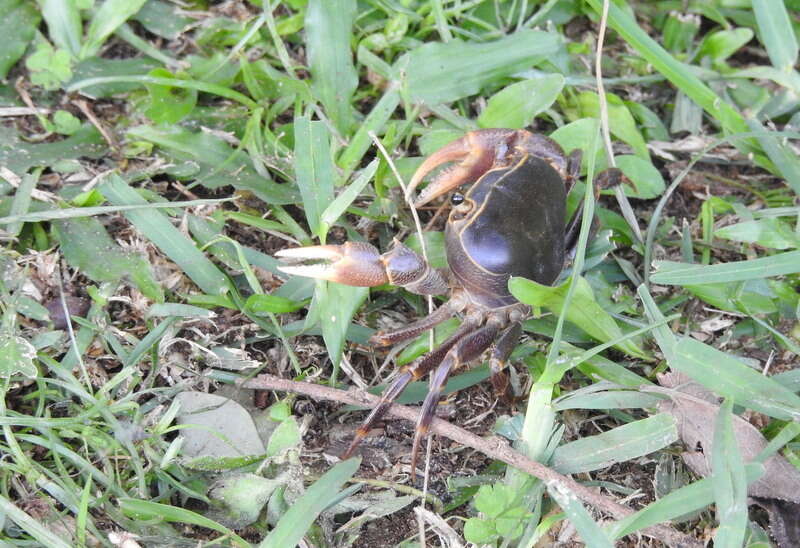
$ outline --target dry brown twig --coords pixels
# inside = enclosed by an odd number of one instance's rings
[[[531,460],[515,450],[502,438],[495,436],[483,438],[441,419],[434,418],[430,431],[477,450],[490,457],[504,462],[549,484],[560,484],[581,500],[618,519],[628,516],[635,511],[612,499],[573,480],[538,462]],[[303,394],[319,400],[329,400],[356,406],[373,407],[378,403],[379,397],[356,390],[345,391],[311,383],[292,381],[264,374],[241,384],[246,388]],[[642,530],[643,534],[658,539],[671,546],[691,548],[703,546],[699,541],[666,525],[655,525]],[[420,411],[411,407],[394,404],[388,410],[389,415],[416,422]]]

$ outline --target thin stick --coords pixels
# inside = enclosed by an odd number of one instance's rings
[[[577,482],[542,464],[528,458],[513,449],[506,440],[496,436],[483,438],[441,419],[434,418],[430,428],[432,432],[477,450],[492,458],[499,460],[545,482],[563,486],[568,489],[583,501],[619,519],[632,514],[633,510],[604,495]],[[365,392],[353,389],[345,391],[311,383],[285,380],[275,376],[265,374],[242,383],[242,387],[260,390],[273,390],[307,395],[315,399],[336,401],[341,403],[366,407],[373,407],[379,402],[380,398]],[[680,546],[690,548],[698,548],[703,545],[692,537],[665,525],[655,525],[642,530],[643,534],[659,539],[672,546]],[[392,404],[387,414],[414,422],[419,418],[419,410],[407,406]]]
[[[616,167],[613,149],[611,143],[608,114],[608,106],[603,82],[601,65],[604,40],[606,31],[609,5],[609,0],[604,0],[597,43],[595,61],[595,69],[596,85],[598,90],[601,131],[605,145],[609,166]],[[625,195],[622,185],[614,186],[614,192],[624,217],[631,228],[638,242],[642,243],[644,239],[630,203]]]

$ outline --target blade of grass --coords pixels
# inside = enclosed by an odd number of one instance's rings
[[[38,168],[31,173],[23,176],[21,182],[14,195],[10,211],[10,217],[23,217],[27,214],[31,204],[31,196],[39,179],[42,169]],[[9,224],[6,231],[12,236],[17,237],[22,229],[23,221],[17,221]]]
[[[69,544],[65,542],[58,536],[45,527],[38,521],[20,509],[5,497],[0,494],[0,512],[13,521],[21,528],[44,546],[55,548],[69,548]]]
[[[127,205],[99,206],[79,208],[56,209],[52,210],[0,217],[0,225],[22,222],[34,222],[60,220],[72,218],[87,217],[128,211],[148,209],[166,209],[215,204],[231,201],[232,197],[223,199],[205,199],[186,201],[155,203],[148,203]]]
[[[224,526],[195,512],[165,504],[124,497],[118,500],[121,510],[128,516],[138,520],[161,520],[169,522],[187,523],[201,526],[221,533],[230,539],[234,545],[246,548],[252,547],[249,543]]]
[[[140,10],[147,0],[105,0],[93,14],[79,57],[84,59],[95,55],[108,37],[121,25]]]
[[[338,498],[339,490],[344,483],[353,477],[358,469],[361,459],[355,458],[338,463],[310,486],[302,496],[294,502],[287,512],[283,515],[276,526],[263,541],[259,544],[259,548],[283,548],[297,545],[319,514],[334,500]]]
[[[116,76],[88,78],[71,83],[64,91],[71,93],[95,85],[118,83],[128,83],[151,84],[195,90],[230,99],[253,109],[259,107],[257,103],[245,95],[230,88],[217,84],[192,80],[185,80],[142,75],[130,75],[128,76]]]
[[[379,162],[378,158],[374,160],[361,172],[353,183],[352,183],[331,202],[327,205],[321,215],[320,222],[320,229],[322,233],[326,233],[346,210],[370,181],[378,168]]]
[[[608,467],[617,462],[622,462],[646,455],[669,445],[678,440],[678,432],[675,418],[668,414],[662,413],[641,420],[632,422],[597,435],[582,438],[558,447],[552,457],[551,466],[562,474],[572,474],[592,471]]]
[[[618,539],[652,525],[665,522],[693,512],[714,503],[714,493],[711,478],[704,478],[674,491],[642,509],[608,526],[608,530],[612,538]],[[748,463],[745,467],[746,479],[748,483],[752,483],[761,477],[765,470],[762,464]]]
[[[784,1],[752,0],[753,11],[755,15],[759,30],[759,37],[766,49],[773,66],[779,70],[786,72],[790,72],[796,68],[798,57],[798,43]]]
[[[575,527],[588,548],[613,548],[613,545],[606,533],[591,517],[579,499],[571,492],[556,482],[548,482],[547,486],[549,493],[558,504],[567,516],[570,521]]]
[[[718,412],[715,425],[712,455],[712,484],[719,526],[714,537],[714,546],[735,548],[742,546],[748,520],[747,505],[747,480],[745,474],[744,465],[733,430],[732,415],[733,400],[726,398]]]
[[[228,279],[187,237],[171,224],[169,220],[159,211],[133,210],[126,213],[126,218],[147,238],[182,269],[204,292],[214,295],[226,293],[233,290]],[[118,175],[113,175],[100,186],[100,190],[109,201],[117,205],[142,204],[148,203],[136,191],[129,186]]]
[[[682,338],[675,347],[675,353],[668,363],[673,369],[683,372],[696,381],[716,393],[728,398],[732,398],[738,404],[783,420],[800,420],[800,397],[770,378],[764,376],[732,356],[694,339]]]
[[[399,104],[400,100],[400,94],[396,85],[390,84],[382,97],[375,105],[365,119],[359,125],[358,129],[347,147],[340,155],[337,162],[344,172],[344,179],[348,178],[350,173],[358,166],[370,146],[371,140],[370,133],[379,134]]]
[[[748,130],[745,120],[737,110],[718,96],[696,76],[685,64],[678,61],[653,39],[645,33],[631,16],[611,2],[609,7],[608,18],[609,25],[645,59],[674,85],[698,104],[715,119],[719,121],[726,133],[740,133]],[[755,145],[751,140],[736,142],[745,153],[753,152]],[[603,0],[585,0],[600,15],[603,10]]]
[[[322,213],[333,200],[334,178],[334,168],[330,153],[329,133],[324,123],[317,121],[312,122],[306,117],[298,117],[294,122],[295,140],[294,156],[296,179],[303,201],[303,208],[310,230],[319,237],[321,243],[325,243],[327,230],[323,230],[321,219]]]
[[[37,3],[47,24],[49,35],[57,47],[68,51],[73,57],[77,57],[81,49],[82,27],[80,12],[75,1],[70,0],[41,0]]]
[[[671,261],[658,261],[654,263],[655,271],[650,277],[652,283],[667,285],[698,285],[714,283],[728,283],[796,273],[800,271],[800,251],[791,251],[770,256],[713,265],[701,265],[680,263]]]
[[[429,43],[414,49],[395,63],[394,70],[398,75],[405,69],[405,86],[412,100],[432,105],[449,102],[478,93],[483,86],[530,67],[556,54],[564,46],[561,37],[554,33],[529,30],[523,30],[495,41],[483,43],[466,43],[456,39],[446,44]]]
[[[354,122],[353,109],[351,99],[358,85],[358,76],[353,63],[353,55],[350,47],[351,29],[355,19],[357,5],[355,0],[310,0],[306,14],[305,25],[307,54],[312,78],[312,92],[323,105],[326,113],[341,134],[346,136]]]

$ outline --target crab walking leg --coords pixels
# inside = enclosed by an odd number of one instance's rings
[[[340,458],[344,460],[350,457],[375,423],[383,416],[394,401],[412,380],[418,380],[439,364],[450,349],[464,337],[478,327],[479,321],[468,319],[461,324],[457,331],[431,352],[409,365],[403,367],[398,376],[383,393],[380,400],[356,432],[350,445]]]
[[[411,339],[451,318],[457,311],[458,307],[454,306],[452,300],[441,306],[431,314],[395,331],[375,333],[369,340],[369,344],[376,346],[388,346],[400,342]]]
[[[494,323],[490,323],[464,337],[453,346],[430,378],[430,386],[429,391],[423,403],[418,424],[416,428],[412,449],[411,465],[412,475],[416,475],[416,462],[421,442],[426,436],[435,413],[435,408],[439,401],[445,383],[451,371],[477,358],[491,345],[499,330],[499,326]]]
[[[519,322],[515,322],[503,332],[492,351],[490,360],[491,380],[495,393],[496,397],[501,398],[508,403],[513,403],[513,396],[506,367],[506,363],[511,353],[518,343],[522,330],[522,324]]]
[[[438,271],[412,250],[395,239],[393,248],[389,252],[382,254],[373,246],[364,242],[347,242],[341,245],[326,245],[287,249],[275,253],[278,257],[298,263],[311,261],[312,264],[283,265],[279,267],[280,271],[290,274],[326,280],[353,286],[369,287],[390,283],[404,288],[414,293],[425,295],[437,295],[447,293],[449,286]]]

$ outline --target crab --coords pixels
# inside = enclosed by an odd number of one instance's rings
[[[356,286],[375,286],[390,283],[420,295],[440,295],[450,292],[450,299],[430,315],[396,331],[376,333],[370,340],[371,345],[386,346],[411,339],[456,315],[464,319],[456,331],[434,350],[402,368],[358,430],[342,458],[348,458],[409,383],[430,373],[429,391],[423,403],[412,446],[411,469],[415,475],[419,447],[428,432],[446,380],[452,372],[479,358],[490,347],[491,382],[497,396],[508,401],[514,400],[505,364],[521,335],[523,319],[531,312],[528,306],[517,301],[507,288],[510,276],[520,276],[551,286],[557,279],[577,242],[581,219],[580,208],[570,219],[566,218],[566,197],[579,175],[582,152],[578,149],[567,155],[557,143],[546,136],[522,130],[486,129],[470,132],[428,157],[414,174],[408,188],[409,197],[425,176],[446,162],[457,162],[437,175],[413,203],[417,208],[463,185],[472,183],[466,193],[454,192],[449,199],[452,205],[445,231],[446,254],[449,270],[444,273],[430,266],[422,257],[395,239],[392,250],[384,253],[365,242],[347,242],[341,245],[323,245],[282,250],[275,255],[294,264],[280,266],[282,272]],[[595,193],[622,181],[621,171],[611,168],[597,175],[594,182]]]

